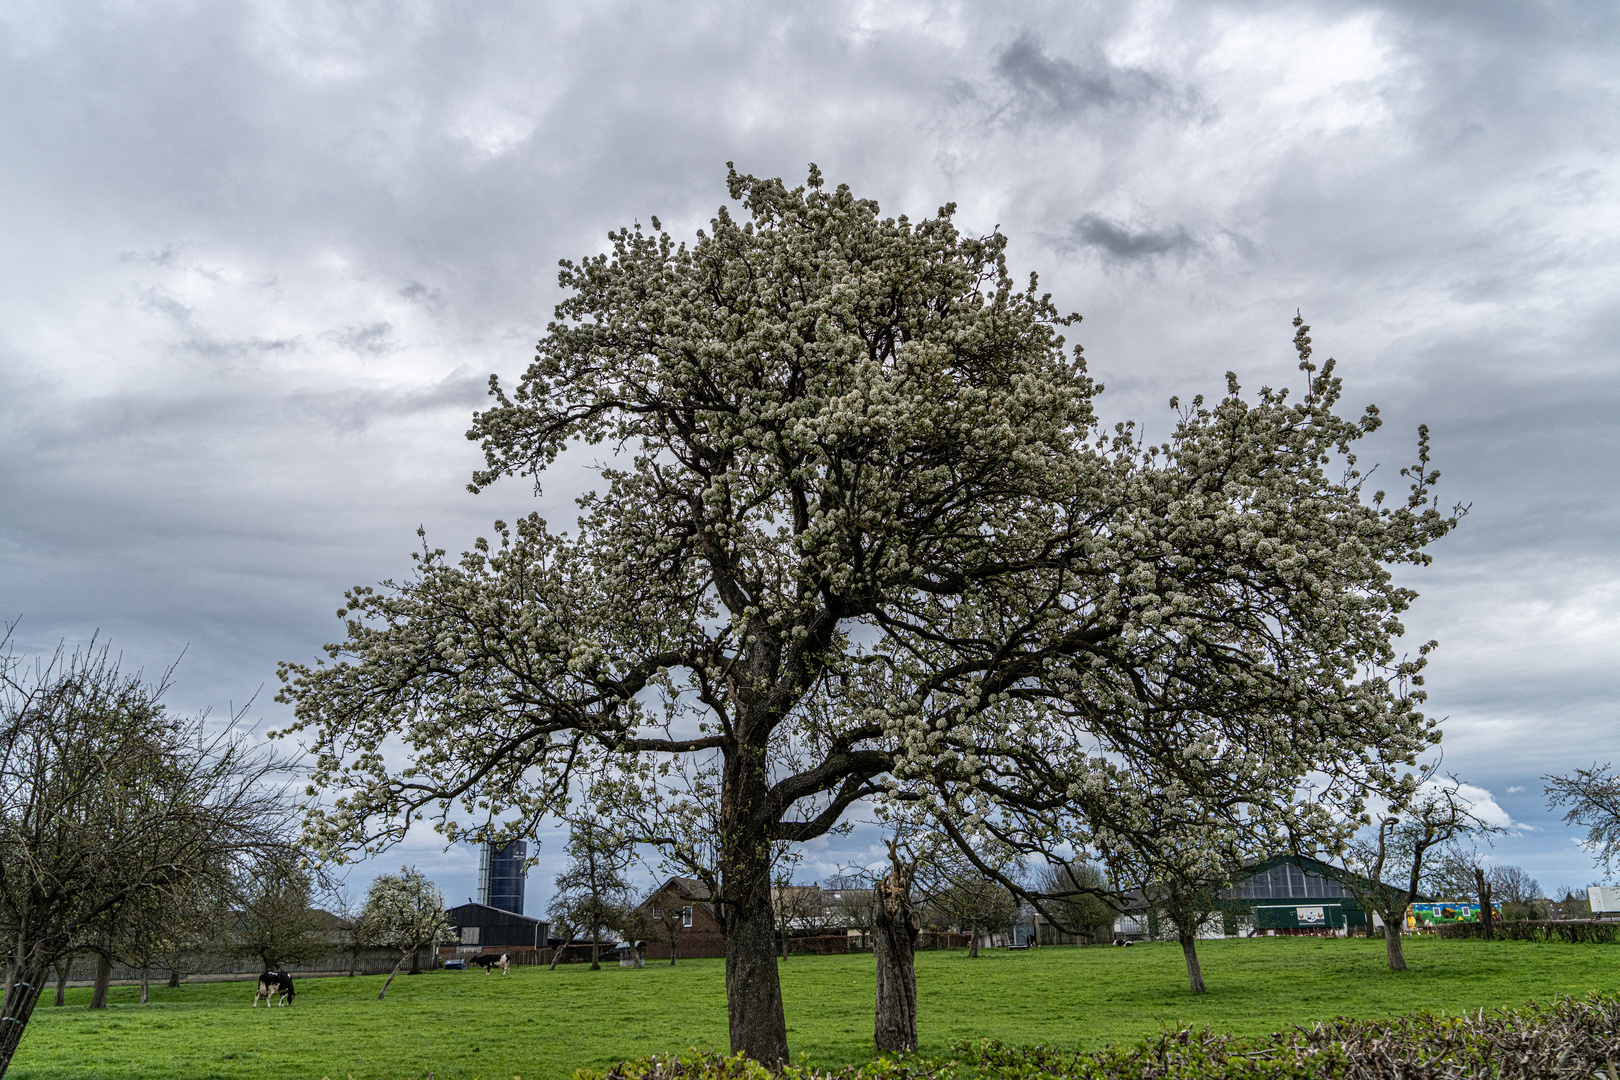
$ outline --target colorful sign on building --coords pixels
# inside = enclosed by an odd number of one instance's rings
[[[1452,923],[1477,922],[1480,917],[1480,904],[1470,901],[1441,901],[1429,903],[1414,903],[1408,907],[1406,921],[1408,929]]]

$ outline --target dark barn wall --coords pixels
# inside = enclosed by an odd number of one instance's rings
[[[460,928],[479,928],[479,940],[476,944],[481,948],[502,947],[545,946],[549,928],[545,921],[528,918],[481,904],[466,904],[448,910],[450,924]]]

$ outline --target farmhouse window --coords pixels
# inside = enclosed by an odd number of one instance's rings
[[[683,907],[682,914],[682,926],[689,929],[693,924],[693,908],[689,905]]]
[[[652,917],[656,919],[662,918],[662,908],[658,905],[654,905],[651,910]]]

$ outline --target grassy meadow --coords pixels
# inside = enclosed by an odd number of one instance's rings
[[[574,1071],[660,1051],[727,1046],[722,960],[697,960],[642,969],[514,968],[510,977],[444,971],[397,979],[385,1002],[374,999],[383,977],[300,979],[294,1007],[252,1010],[250,983],[207,983],[153,988],[151,1004],[140,1006],[137,987],[114,987],[106,1011],[88,1011],[89,989],[72,989],[64,1009],[41,1003],[10,1071],[15,1080],[105,1080],[222,1078],[400,1080],[433,1074],[436,1080],[570,1080]],[[1199,998],[1188,993],[1178,945],[987,951],[973,961],[962,951],[919,953],[917,967],[922,1052],[939,1054],[957,1039],[984,1037],[1085,1049],[1134,1039],[1167,1024],[1192,1022],[1241,1033],[1261,1033],[1336,1014],[1368,1018],[1423,1009],[1452,1012],[1620,987],[1620,948],[1610,946],[1408,939],[1409,972],[1398,975],[1385,969],[1382,940],[1278,938],[1202,942],[1200,952],[1210,991]],[[870,1058],[875,970],[870,955],[794,957],[781,966],[792,1052],[826,1066],[854,1063]]]

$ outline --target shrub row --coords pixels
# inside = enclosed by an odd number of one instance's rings
[[[1495,921],[1493,929],[1494,936],[1501,939],[1548,942],[1553,941],[1594,944],[1612,944],[1616,942],[1616,932],[1620,925],[1614,922],[1562,921],[1539,920]],[[1480,923],[1452,923],[1438,926],[1436,930],[1439,937],[1450,939],[1483,939],[1485,927]]]
[[[990,1040],[955,1044],[949,1059],[937,1060],[908,1055],[829,1072],[800,1064],[780,1073],[785,1080],[1319,1080],[1448,1080],[1489,1076],[1501,1080],[1620,1080],[1620,999],[1594,994],[1582,999],[1451,1017],[1425,1013],[1383,1020],[1334,1020],[1263,1037],[1238,1037],[1201,1029],[1169,1030],[1136,1045],[1083,1054],[1042,1047],[1010,1047]],[[580,1070],[578,1080],[773,1080],[768,1069],[744,1058],[694,1052],[687,1056],[662,1055],[620,1064],[602,1075]]]

